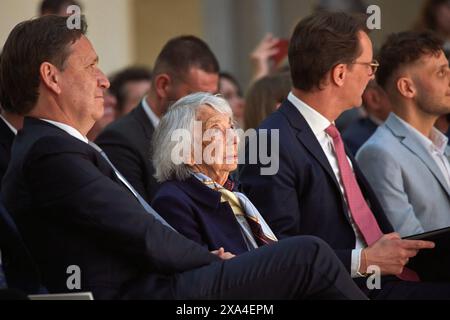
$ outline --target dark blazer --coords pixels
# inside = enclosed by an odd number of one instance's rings
[[[24,127],[19,133],[13,145],[11,163],[6,174],[2,188],[6,207],[15,221],[22,236],[41,272],[44,284],[51,293],[69,292],[66,284],[68,280],[67,267],[75,265],[81,269],[81,291],[92,291],[95,299],[114,299],[126,297],[173,298],[174,274],[212,263],[219,259],[193,242],[163,226],[144,210],[134,196],[121,185],[110,166],[99,153],[90,146],[49,123],[26,117]]]
[[[230,206],[227,202],[221,202],[221,194],[217,191],[211,189],[201,183],[198,179],[192,177],[184,181],[168,181],[162,184],[152,203],[152,207],[164,217],[168,222],[173,227],[188,238],[211,250],[216,250],[222,247],[227,251],[237,255],[248,251],[238,223]]]
[[[351,152],[354,157],[356,154],[363,144],[371,137],[378,127],[378,125],[368,117],[364,117],[356,120],[349,125],[345,130],[342,135],[342,137],[347,147]]]
[[[109,125],[97,138],[96,142],[105,152],[116,167],[148,203],[150,203],[158,188],[158,184],[153,176],[155,172],[152,162],[151,141],[154,130],[153,126],[143,108],[141,104],[125,116]]]
[[[9,163],[12,144],[15,136],[11,130],[0,117],[0,185],[1,187],[1,182]]]
[[[355,247],[355,235],[350,223],[345,203],[337,181],[330,165],[320,145],[311,129],[296,107],[286,100],[278,111],[269,116],[258,129],[279,129],[279,170],[276,175],[268,176],[260,175],[261,164],[249,165],[244,165],[241,171],[240,180],[244,192],[258,209],[279,238],[297,235],[315,235],[326,241],[335,251],[349,271],[351,266],[351,252]],[[363,176],[354,158],[347,152],[352,162],[358,182],[383,232],[388,233],[392,232],[392,228],[372,190]]]
[[[25,246],[14,222],[4,207],[1,200],[1,194],[0,197],[0,248],[2,255],[2,264],[7,278],[8,288],[22,291],[28,294],[34,294],[41,293],[40,286],[40,277],[37,267],[28,250]]]

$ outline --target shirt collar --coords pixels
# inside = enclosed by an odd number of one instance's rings
[[[424,135],[415,128],[395,114],[393,114],[400,122],[404,124],[411,133],[419,140],[421,144],[429,150],[432,151],[434,150],[443,155],[444,155],[447,147],[448,142],[448,138],[442,133],[437,129],[433,127],[429,138]]]
[[[0,117],[5,123],[14,134],[15,135],[17,135],[18,131],[15,127],[10,124],[1,114]]]
[[[49,123],[57,127],[66,132],[70,135],[83,142],[88,143],[89,143],[88,139],[84,136],[76,129],[68,125],[63,123],[50,120],[46,119],[39,119],[41,120]]]
[[[295,106],[311,128],[313,132],[316,136],[320,133],[324,132],[332,123],[326,118],[321,114],[314,109],[298,98],[291,92],[290,92],[288,96],[288,100]]]
[[[143,108],[154,128],[156,128],[159,124],[160,120],[153,111],[147,102],[147,96],[143,98],[142,103]]]

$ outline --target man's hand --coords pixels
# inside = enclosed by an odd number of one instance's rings
[[[223,260],[228,260],[234,258],[235,256],[234,254],[227,252],[226,253],[223,247],[222,247],[217,250],[210,252],[213,254],[217,256]]]
[[[362,251],[361,256],[361,261],[360,272],[365,273],[368,267],[372,265],[377,266],[381,269],[382,275],[400,275],[403,271],[404,266],[408,263],[410,258],[414,257],[422,249],[431,249],[435,247],[434,243],[429,241],[411,240],[402,240],[398,233],[393,233],[385,235],[376,242]]]

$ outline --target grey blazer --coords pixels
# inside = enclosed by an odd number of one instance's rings
[[[450,226],[450,189],[440,169],[426,148],[408,127],[392,113],[387,120],[362,147],[356,157],[360,167],[374,190],[395,230],[403,236],[411,235]],[[449,159],[450,151],[448,146],[445,154]]]

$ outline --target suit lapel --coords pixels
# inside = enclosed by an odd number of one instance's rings
[[[309,152],[318,162],[333,181],[336,187],[340,188],[339,184],[337,180],[329,162],[321,146],[313,132],[308,124],[304,118],[300,113],[295,106],[294,106],[287,100],[286,100],[280,110],[286,117],[290,124],[296,131],[296,137],[304,146]]]
[[[1,142],[7,146],[11,147],[12,144],[15,136],[14,134],[4,121],[0,117],[0,142]]]
[[[395,115],[391,114],[386,122],[386,126],[400,141],[404,146],[420,159],[435,177],[439,182],[448,195],[450,195],[450,189],[441,171],[435,161],[432,157],[427,149],[423,145],[409,130],[401,121],[397,119]]]
[[[291,126],[295,129],[297,138],[306,149],[317,161],[329,177],[333,182],[336,191],[339,195],[341,200],[341,205],[345,213],[347,213],[347,209],[343,195],[339,184],[332,168],[319,142],[305,119],[294,105],[293,105],[286,99],[283,106],[279,109],[286,117]],[[348,214],[344,214],[347,221],[351,224]]]
[[[144,109],[142,102],[132,111],[134,117],[142,126],[145,136],[149,139],[151,139],[155,128],[153,126],[147,114]]]

